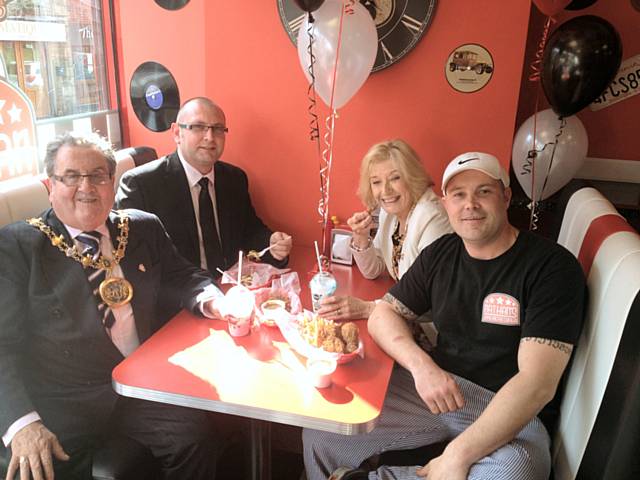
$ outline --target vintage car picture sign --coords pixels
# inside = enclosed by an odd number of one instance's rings
[[[456,90],[467,93],[474,92],[482,88],[488,83],[492,76],[494,68],[493,60],[489,52],[482,46],[475,44],[466,44],[458,47],[450,54],[445,65],[445,73],[447,80],[452,87]]]
[[[38,173],[38,157],[34,110],[31,101],[22,91],[0,78],[0,181],[26,175],[34,175]]]

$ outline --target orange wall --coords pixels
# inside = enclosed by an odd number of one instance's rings
[[[163,154],[174,150],[170,132],[153,133],[142,126],[131,110],[128,87],[131,74],[141,62],[153,60],[164,64],[176,77],[182,100],[198,95],[210,96],[224,108],[230,129],[224,159],[245,169],[249,174],[253,199],[259,214],[271,227],[291,232],[298,243],[309,244],[319,236],[317,202],[319,197],[318,156],[316,145],[308,140],[307,86],[294,48],[281,25],[275,1],[230,2],[223,0],[193,0],[181,10],[172,12],[161,9],[151,0],[116,2],[121,41],[119,61],[123,78],[123,109],[130,145],[151,145]],[[335,132],[333,169],[331,179],[331,213],[344,219],[361,206],[355,195],[360,159],[371,144],[387,138],[403,137],[415,147],[438,186],[445,166],[452,157],[465,151],[478,149],[495,153],[507,166],[510,156],[529,15],[529,1],[487,0],[479,3],[462,0],[441,0],[430,28],[413,52],[392,67],[372,75],[352,100],[340,110]],[[444,73],[446,59],[453,49],[464,43],[479,43],[491,52],[496,67],[492,80],[479,92],[467,94],[457,93],[447,84]]]
[[[595,112],[588,107],[577,114],[585,126],[588,136],[589,144],[588,157],[609,158],[631,160],[640,160],[640,135],[638,135],[638,112],[640,112],[640,94]],[[577,11],[565,11],[556,16],[557,23],[552,27],[552,31],[567,20],[580,15],[596,15],[610,22],[620,34],[623,50],[622,60],[640,54],[640,32],[638,28],[640,21],[640,12],[633,8],[630,1],[614,0],[599,0],[593,6]],[[535,57],[535,48],[541,38],[545,17],[533,6],[527,46],[526,61],[525,67],[528,72],[528,66]],[[519,125],[534,113],[535,85],[523,78],[520,105],[517,124]],[[540,110],[549,108],[543,93],[540,91]]]

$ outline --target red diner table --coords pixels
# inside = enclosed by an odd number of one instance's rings
[[[242,416],[251,419],[251,475],[254,480],[270,478],[270,421],[350,435],[372,431],[381,412],[394,362],[374,342],[367,331],[365,320],[357,320],[364,347],[364,355],[338,367],[332,377],[332,386],[325,388],[313,388],[306,374],[304,359],[290,348],[277,327],[254,326],[250,334],[243,337],[230,337],[225,321],[197,317],[183,310],[115,368],[112,374],[112,384],[118,393],[125,396]],[[365,280],[356,267],[332,264],[332,271],[338,282],[337,294],[348,294],[370,300],[382,297],[393,283],[388,276],[374,280]],[[311,302],[308,286],[309,272],[314,266],[315,256],[312,248],[294,247],[289,267],[298,272],[302,288],[301,295],[303,306],[309,309]]]

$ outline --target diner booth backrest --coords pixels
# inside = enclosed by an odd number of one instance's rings
[[[117,163],[116,168],[115,179],[114,179],[116,187],[119,185],[119,180],[123,173],[130,169],[143,164],[149,162],[158,158],[154,148],[143,146],[141,147],[130,147],[117,151],[115,155]]]
[[[23,220],[37,215],[50,206],[48,191],[45,181],[40,177],[26,177],[0,182],[0,227],[16,221]]]
[[[567,205],[558,240],[578,258],[587,277],[589,301],[585,323],[566,381],[558,428],[555,434],[553,450],[555,480],[640,478],[638,454],[640,450],[640,360],[636,342],[640,335],[640,236],[618,213],[613,205],[594,188],[584,188],[573,194]]]

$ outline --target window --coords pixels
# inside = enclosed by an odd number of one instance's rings
[[[41,172],[45,146],[56,134],[70,130],[97,130],[117,145],[120,140],[119,128],[113,126],[117,121],[117,112],[111,111],[103,35],[101,0],[11,0],[6,3],[6,18],[0,22],[0,78],[20,90],[25,101],[22,105],[32,104],[36,121],[35,133],[27,135],[26,130],[12,131],[6,122],[11,103],[4,102],[3,116],[4,124],[0,126],[0,180]],[[29,118],[28,112],[24,112],[23,117]],[[27,143],[26,137],[34,139]],[[14,113],[14,121],[18,114]]]

